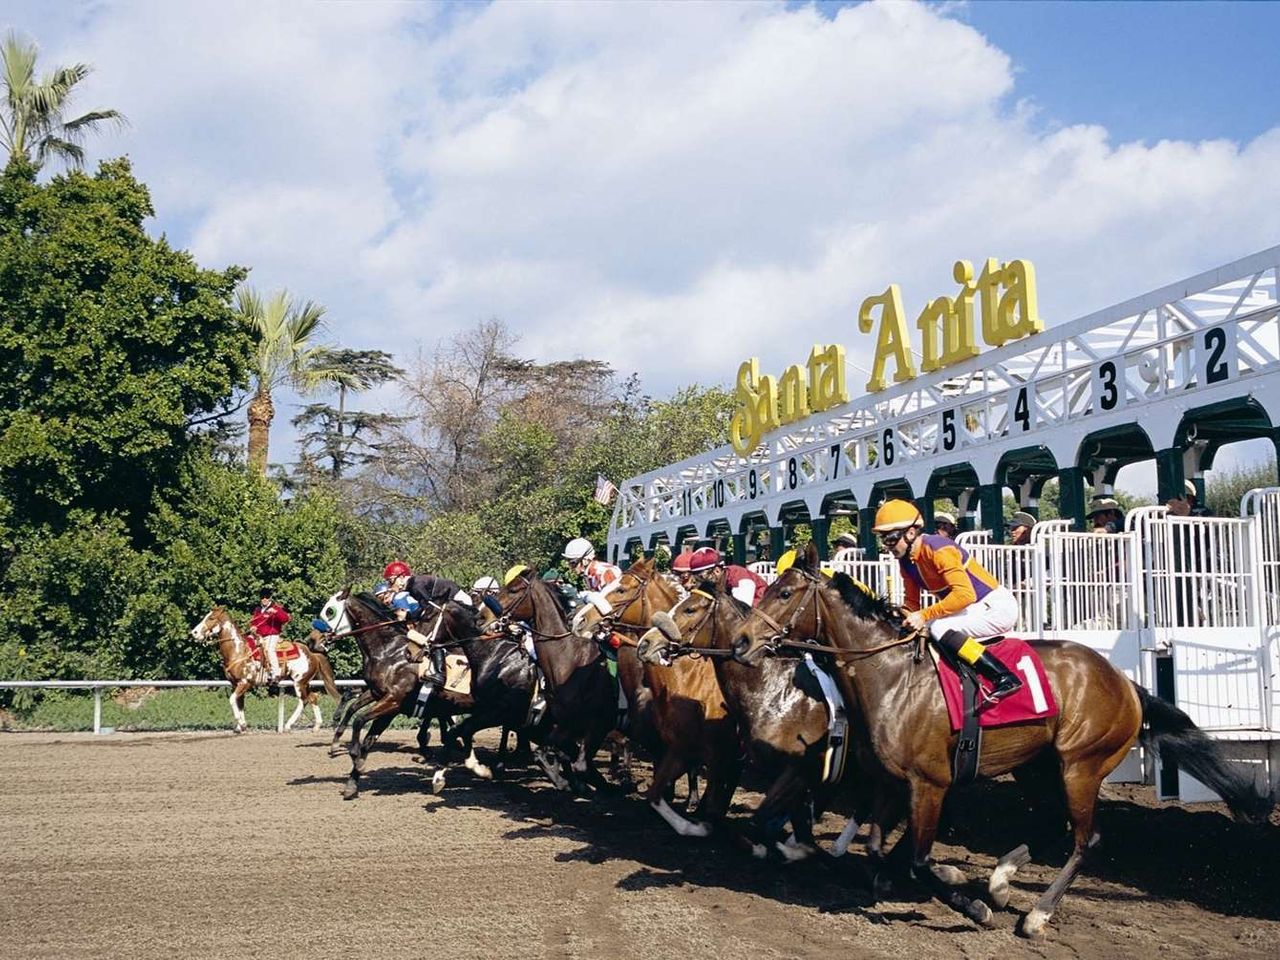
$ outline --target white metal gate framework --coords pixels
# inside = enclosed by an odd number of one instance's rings
[[[1183,414],[1222,400],[1250,396],[1267,411],[1280,411],[1280,301],[1277,294],[1280,250],[1278,246],[885,390],[863,397],[768,434],[749,457],[739,457],[729,445],[621,482],[608,533],[612,556],[634,542],[650,549],[660,538],[674,544],[681,529],[694,528],[700,537],[723,526],[740,533],[745,518],[760,515],[770,527],[779,525],[784,509],[802,503],[811,517],[820,515],[829,497],[839,496],[870,504],[877,481],[904,480],[922,495],[932,475],[945,468],[971,466],[982,483],[994,483],[1001,458],[1029,447],[1046,447],[1060,468],[1076,464],[1082,443],[1092,434],[1141,422],[1155,449],[1174,447]]]
[[[1049,450],[1059,468],[1082,463],[1081,447],[1094,434],[1139,423],[1156,450],[1179,446],[1184,415],[1220,402],[1249,397],[1280,427],[1280,251],[1278,246],[818,415],[767,435],[749,457],[739,457],[729,445],[623,482],[609,528],[611,555],[634,544],[676,543],[681,532],[743,531],[752,517],[776,528],[787,510],[801,504],[813,518],[834,498],[871,506],[878,482],[903,480],[920,496],[939,471],[970,466],[981,484],[997,482],[1002,458],[1034,446]],[[1177,518],[1158,506],[1131,512],[1124,533],[1100,536],[1071,531],[1067,520],[1037,524],[1029,546],[992,544],[984,532],[961,533],[959,540],[1019,598],[1022,635],[1077,640],[1097,650],[1136,681],[1155,691],[1157,662],[1172,660],[1175,699],[1197,724],[1225,740],[1263,741],[1262,761],[1273,783],[1280,775],[1280,694],[1275,673],[1280,659],[1280,488],[1249,492],[1237,518]],[[893,598],[902,597],[896,563],[883,557],[830,563]],[[1183,776],[1184,799],[1204,796]],[[769,577],[771,564],[752,565]]]

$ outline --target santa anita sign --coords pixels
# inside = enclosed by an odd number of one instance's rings
[[[1029,261],[1015,260],[1002,264],[990,257],[976,278],[970,261],[956,261],[952,275],[961,288],[954,297],[940,296],[926,305],[915,322],[920,334],[920,372],[928,373],[977,355],[975,301],[980,315],[983,341],[993,347],[1042,331],[1043,324],[1038,314],[1034,267]],[[759,358],[750,358],[739,366],[735,391],[738,407],[730,422],[730,441],[738,455],[749,456],[766,432],[849,401],[844,374],[845,348],[839,344],[813,346],[806,365],[792,364],[776,379],[759,373]],[[861,333],[877,331],[872,373],[865,390],[875,392],[885,389],[887,368],[892,361],[895,384],[917,377],[899,285],[891,283],[884,293],[864,299],[857,320]]]

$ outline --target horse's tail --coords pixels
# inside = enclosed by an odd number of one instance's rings
[[[312,654],[316,659],[319,672],[327,693],[335,699],[341,699],[341,694],[337,686],[331,662],[325,652],[313,650]]]
[[[1266,822],[1275,803],[1274,796],[1259,794],[1253,781],[1225,758],[1218,743],[1197,727],[1188,715],[1177,707],[1151,694],[1139,685],[1134,684],[1142,704],[1144,725],[1140,734],[1141,742],[1168,762],[1175,763],[1220,796],[1237,819],[1255,823]]]

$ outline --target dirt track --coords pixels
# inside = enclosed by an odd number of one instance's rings
[[[361,800],[346,804],[338,797],[345,763],[325,757],[326,735],[0,735],[0,887],[0,957],[232,957],[265,956],[630,958],[901,957],[1125,957],[1129,959],[1276,956],[1280,943],[1280,828],[1236,826],[1219,813],[1113,799],[1102,809],[1103,851],[1068,895],[1042,943],[1028,943],[1013,936],[1015,912],[997,914],[997,930],[981,931],[936,903],[912,897],[867,906],[855,856],[835,866],[762,864],[712,842],[679,840],[635,797],[582,801],[558,795],[531,771],[517,770],[506,784],[483,783],[460,770],[439,797],[431,795],[406,733],[393,733],[372,756]],[[970,794],[953,810],[953,828],[936,855],[984,880],[995,855],[1014,844],[1006,828],[1021,801],[1012,784],[998,783]],[[1018,875],[1012,906],[1024,912],[1052,874],[1039,866]],[[829,845],[842,820],[828,813],[819,834]]]

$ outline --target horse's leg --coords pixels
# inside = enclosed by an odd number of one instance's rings
[[[294,682],[295,693],[298,699],[297,706],[284,727],[284,732],[290,732],[293,726],[304,711],[306,704],[306,699],[311,693],[306,685],[307,682],[295,677]]]
[[[396,698],[387,696],[359,710],[351,720],[352,738],[348,751],[352,764],[351,770],[344,794],[344,799],[355,799],[358,794],[358,779],[363,770],[367,749],[362,743],[361,736],[365,723],[386,716],[387,720],[382,724],[381,729],[372,726],[370,732],[374,737],[389,724],[400,704]]]
[[[313,714],[314,721],[313,724],[313,732],[319,732],[322,727],[322,716],[319,704],[319,695],[314,692],[310,693],[309,701]]]
[[[1019,869],[1031,861],[1033,850],[1040,850],[1050,838],[1055,841],[1061,838],[1060,828],[1067,818],[1061,787],[1060,761],[1056,752],[1047,750],[1028,763],[1014,770],[1013,774],[1027,801],[1027,830],[1031,837],[1030,841],[1019,845],[999,858],[988,882],[989,900],[999,910],[1007,906],[1011,895],[1010,882]],[[1056,821],[1059,828],[1049,826]]]
[[[375,695],[366,688],[358,693],[353,690],[344,695],[335,712],[334,723],[335,727],[328,754],[332,757],[338,756],[345,751],[340,745],[341,737],[345,732],[350,721],[357,711],[373,701]]]
[[[645,793],[645,798],[653,809],[681,836],[706,837],[710,832],[710,826],[705,823],[694,823],[683,817],[670,807],[664,796],[668,786],[689,770],[690,765],[686,756],[676,748],[669,745],[654,771],[652,782]]]
[[[250,686],[243,679],[234,684],[229,700],[235,723],[234,732],[240,733],[247,729],[247,723],[243,708],[243,696]]]
[[[1099,843],[1099,837],[1094,830],[1097,797],[1103,777],[1102,769],[1111,769],[1089,758],[1075,763],[1064,763],[1063,782],[1074,838],[1074,850],[1059,874],[1038,900],[1033,908],[1023,919],[1019,932],[1028,937],[1038,937],[1055,911],[1062,897],[1082,866],[1088,853]]]
[[[930,854],[937,830],[938,821],[946,789],[921,778],[917,778],[911,781],[910,816],[910,832],[913,875],[925,884],[937,898],[976,922],[985,926],[992,925],[992,911],[984,902],[967,897],[952,885],[952,881],[945,873],[940,875],[932,862]]]

